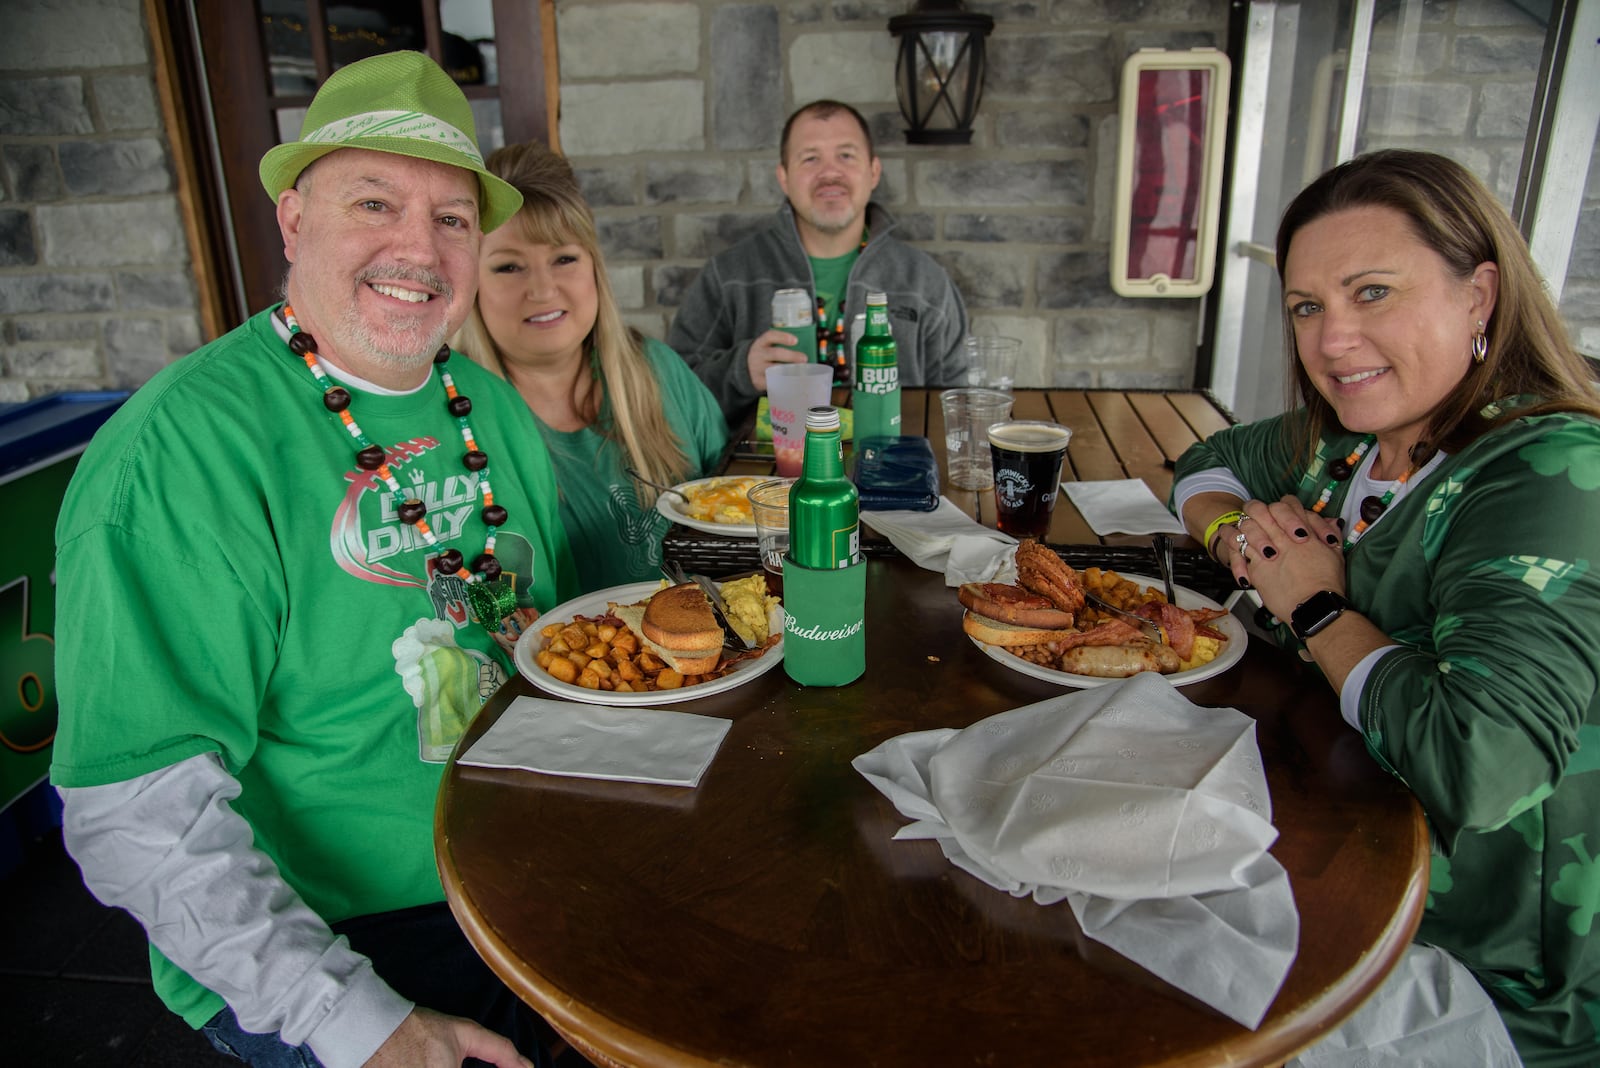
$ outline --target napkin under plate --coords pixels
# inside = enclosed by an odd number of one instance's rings
[[[852,764],[912,821],[895,838],[935,838],[950,862],[990,885],[1046,905],[1067,901],[1084,933],[1245,1026],[1257,1027],[1281,985],[1298,949],[1298,917],[1285,872],[1267,850],[1276,837],[1252,719],[1235,710],[1194,706],[1158,674],[1147,674],[1005,712],[964,728],[916,732],[888,740]]]
[[[1186,532],[1182,524],[1156,497],[1145,482],[1139,479],[1063,482],[1062,487],[1096,535],[1168,533],[1178,535]]]
[[[731,726],[730,720],[662,709],[609,707],[520,696],[511,702],[496,722],[458,759],[460,764],[478,767],[527,770],[562,776],[696,787]]]

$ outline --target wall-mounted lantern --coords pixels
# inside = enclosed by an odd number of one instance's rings
[[[891,18],[887,28],[899,41],[895,79],[900,110],[908,124],[907,141],[916,144],[968,144],[972,135],[971,126],[980,101],[986,69],[985,38],[993,31],[994,21],[990,15],[967,12],[961,0],[916,0],[909,13]]]

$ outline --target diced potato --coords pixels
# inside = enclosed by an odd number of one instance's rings
[[[600,685],[600,676],[593,671],[592,666],[586,667],[579,676],[577,682],[578,686],[589,689],[599,689]]]
[[[583,651],[592,659],[598,660],[604,658],[610,650],[606,642],[595,640]]]
[[[560,632],[564,625],[553,623],[548,624],[541,628],[541,636],[547,641],[553,640]]]
[[[613,640],[618,632],[618,628],[609,624],[601,624],[597,630],[596,635],[602,642],[609,643]]]
[[[684,683],[684,677],[674,669],[664,667],[656,677],[656,688],[660,690],[676,689],[681,687]]]
[[[590,644],[588,635],[580,625],[572,624],[564,628],[561,633],[561,638],[570,649],[579,649],[586,648]]]
[[[612,665],[602,658],[598,657],[591,660],[584,670],[595,672],[600,678],[605,679],[609,678],[613,673],[613,669]]]
[[[549,674],[558,681],[570,684],[578,679],[580,672],[578,665],[564,657],[554,657],[546,668]]]
[[[559,635],[551,641],[547,647],[550,652],[563,656],[571,651],[571,646],[566,642],[564,638]]]
[[[647,651],[639,654],[637,661],[641,670],[647,674],[653,674],[665,669],[665,663],[652,653]]]
[[[587,667],[591,658],[586,653],[578,651],[571,651],[566,654],[567,658],[573,662],[581,670]]]
[[[638,652],[640,647],[638,637],[630,630],[625,629],[616,635],[612,641],[613,648],[623,651],[627,655],[631,656]]]
[[[616,675],[620,678],[629,682],[638,681],[644,678],[643,672],[630,660],[624,658],[616,663]]]

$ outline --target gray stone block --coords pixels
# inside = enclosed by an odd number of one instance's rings
[[[36,208],[45,262],[53,266],[107,267],[121,265],[153,265],[180,262],[187,256],[175,204],[169,196],[112,203],[84,203]]]
[[[1018,308],[1025,304],[1030,264],[1027,257],[1001,251],[975,251],[951,249],[942,249],[934,253],[936,259],[942,264],[961,293],[968,308]]]
[[[1074,24],[1100,22],[1124,23],[1160,21],[1191,22],[1206,20],[1226,21],[1228,6],[1226,0],[1057,0],[1051,6],[1051,16],[1054,21]]]
[[[166,329],[169,354],[174,357],[180,357],[199,348],[202,343],[202,336],[198,318],[186,315],[167,318]]]
[[[120,385],[138,384],[146,380],[170,360],[170,353],[162,319],[153,317],[120,316],[108,321],[105,328],[105,340],[108,363]]]
[[[668,317],[660,314],[644,314],[636,313],[626,315],[622,318],[627,325],[637,330],[647,338],[652,338],[665,342],[668,330]]]
[[[3,373],[0,373],[0,403],[12,404],[27,402],[31,397],[28,383],[19,380],[5,377]]]
[[[704,126],[704,85],[698,80],[565,85],[562,89],[560,136],[564,151],[574,157],[632,154],[651,151],[703,151],[705,147]]]
[[[0,81],[0,135],[67,135],[93,132],[93,124],[84,96],[83,80],[78,77],[48,77]],[[0,40],[8,40],[7,35],[0,34]],[[0,70],[8,66],[0,62]]]
[[[937,239],[937,227],[935,218],[927,213],[913,212],[900,212],[895,215],[896,224],[893,230],[894,236],[900,240],[913,243],[931,242]]]
[[[609,4],[564,4],[560,12],[559,34],[562,68],[586,79],[601,79],[689,73],[700,67],[700,10],[694,3],[639,3]]]
[[[748,193],[747,202],[754,205],[769,206],[774,209],[784,201],[784,195],[775,175],[776,162],[775,157],[771,160],[762,159],[747,163],[745,170]]]
[[[1084,368],[1067,365],[1057,365],[1051,369],[1050,387],[1058,389],[1088,389],[1094,387],[1094,373]]]
[[[664,253],[661,230],[661,220],[655,216],[632,216],[628,217],[609,217],[597,219],[597,223],[601,246],[608,259],[660,259]]]
[[[922,164],[916,169],[915,192],[918,204],[943,205],[967,208],[978,206],[1038,206],[1077,207],[1086,205],[1086,180],[1083,160],[1065,160],[943,162]]]
[[[186,270],[172,270],[121,271],[116,274],[118,305],[121,309],[142,310],[189,310],[194,308],[194,284]]]
[[[743,170],[738,160],[729,159],[721,161],[677,161],[648,163],[644,169],[645,187],[644,203],[649,204],[700,203],[737,204],[744,181]]]
[[[1368,69],[1369,78],[1394,77],[1414,78],[1443,70],[1446,52],[1446,38],[1440,33],[1413,34],[1396,32],[1384,32],[1375,25]]]
[[[1135,370],[1113,371],[1106,370],[1098,373],[1098,383],[1101,388],[1112,389],[1140,389],[1163,390],[1181,389],[1189,387],[1188,376],[1180,373],[1165,371],[1139,371]]]
[[[779,27],[776,7],[769,4],[716,6],[711,15],[711,79],[712,143],[720,152],[776,148],[785,117]]]
[[[1135,307],[1143,303],[1118,297],[1110,287],[1108,254],[1104,250],[1043,253],[1037,259],[1037,303],[1040,308],[1051,309]]]
[[[608,265],[608,279],[619,308],[627,310],[635,310],[644,307],[644,268],[640,266],[624,266],[618,267]]]
[[[675,308],[681,302],[682,294],[699,274],[701,266],[663,265],[652,270],[651,281],[656,297],[656,303],[661,306]]]
[[[797,24],[807,24],[819,22],[823,18],[824,4],[819,0],[804,0],[804,2],[793,2],[783,5],[783,13],[789,22]]]
[[[101,318],[75,316],[70,318],[35,316],[20,316],[11,321],[13,339],[18,342],[90,342],[98,344],[102,322]]]
[[[1478,116],[1474,126],[1475,136],[1482,138],[1525,138],[1533,100],[1533,87],[1531,83],[1486,83],[1481,87]]]
[[[0,266],[12,267],[34,265],[37,261],[37,256],[30,213],[26,210],[0,209]]]
[[[1455,38],[1452,70],[1458,74],[1473,74],[1490,75],[1514,73],[1532,79],[1539,70],[1543,54],[1543,35],[1464,35]]]
[[[908,12],[910,5],[901,0],[834,0],[829,6],[835,20],[841,22],[868,21],[882,22],[886,25],[890,17]]]
[[[733,213],[700,215],[678,214],[672,218],[674,254],[679,257],[707,259],[725,250],[751,234],[764,229],[772,223],[772,215],[764,213]]]
[[[990,65],[985,90],[985,99],[1050,101],[1052,105],[1115,102],[1121,57],[1113,63],[1111,39],[1104,33],[1046,33],[990,40]]]
[[[15,143],[4,147],[3,152],[5,172],[17,200],[39,202],[55,200],[65,194],[65,186],[57,162],[54,145]]]
[[[0,35],[0,69],[11,70],[122,66],[145,63],[148,59],[142,4],[137,0],[59,0],[50,3],[28,2],[24,13],[15,9],[24,5],[7,5],[6,32]]]
[[[1042,149],[1081,148],[1088,145],[1090,124],[1086,115],[1030,110],[1006,110],[991,117],[997,146],[1015,149]]]
[[[1454,0],[1454,2],[1443,4],[1431,4],[1424,8],[1439,6],[1452,10],[1454,21],[1458,26],[1488,27],[1493,26],[1505,27],[1510,26],[1528,27],[1538,24],[1532,8],[1526,5],[1505,0]]]
[[[127,196],[164,192],[173,187],[163,144],[153,137],[104,141],[63,141],[58,148],[62,172],[69,192],[78,196],[114,195]]]
[[[19,377],[32,379],[48,377],[74,377],[91,378],[101,375],[104,370],[98,349],[92,346],[57,345],[53,346],[21,346],[11,349],[6,355],[6,363],[11,373]]]
[[[597,167],[575,168],[575,175],[586,200],[592,208],[619,206],[631,206],[640,203],[635,187],[636,173],[632,166],[620,165],[613,167]]]
[[[147,74],[108,74],[95,76],[92,82],[92,91],[103,126],[109,131],[160,130],[162,122],[153,86]]]
[[[902,150],[908,147],[906,136],[908,125],[903,115],[897,110],[891,111],[878,111],[871,114],[863,114],[868,121],[868,127],[874,143],[874,150],[880,154],[886,150]]]
[[[837,24],[844,27],[835,32],[820,30],[791,36],[785,58],[785,69],[790,85],[791,100],[798,104],[828,97],[850,103],[867,113],[869,107],[885,104],[892,106],[896,98],[893,80],[897,42],[882,27],[859,23]]]
[[[1082,218],[1025,214],[986,213],[982,214],[951,214],[945,219],[944,238],[951,241],[1026,243],[1058,245],[1075,244],[1083,242],[1086,226]]]
[[[1368,105],[1363,114],[1363,122],[1367,135],[1374,138],[1411,138],[1425,136],[1460,138],[1465,136],[1472,97],[1472,86],[1464,84],[1413,83],[1403,85],[1375,86],[1369,96]]]
[[[111,311],[115,306],[115,296],[111,276],[103,273],[78,274],[29,273],[18,275],[0,275],[0,315],[34,312],[74,312]]]
[[[1051,349],[1051,360],[1057,367],[1143,364],[1147,360],[1150,346],[1148,325],[1136,315],[1099,314],[1092,316],[1074,316],[1056,320]]]

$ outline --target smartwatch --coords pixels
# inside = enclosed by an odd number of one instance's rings
[[[1334,621],[1346,610],[1352,607],[1343,596],[1333,590],[1322,590],[1298,605],[1291,614],[1290,628],[1296,637],[1303,642],[1319,633]]]

